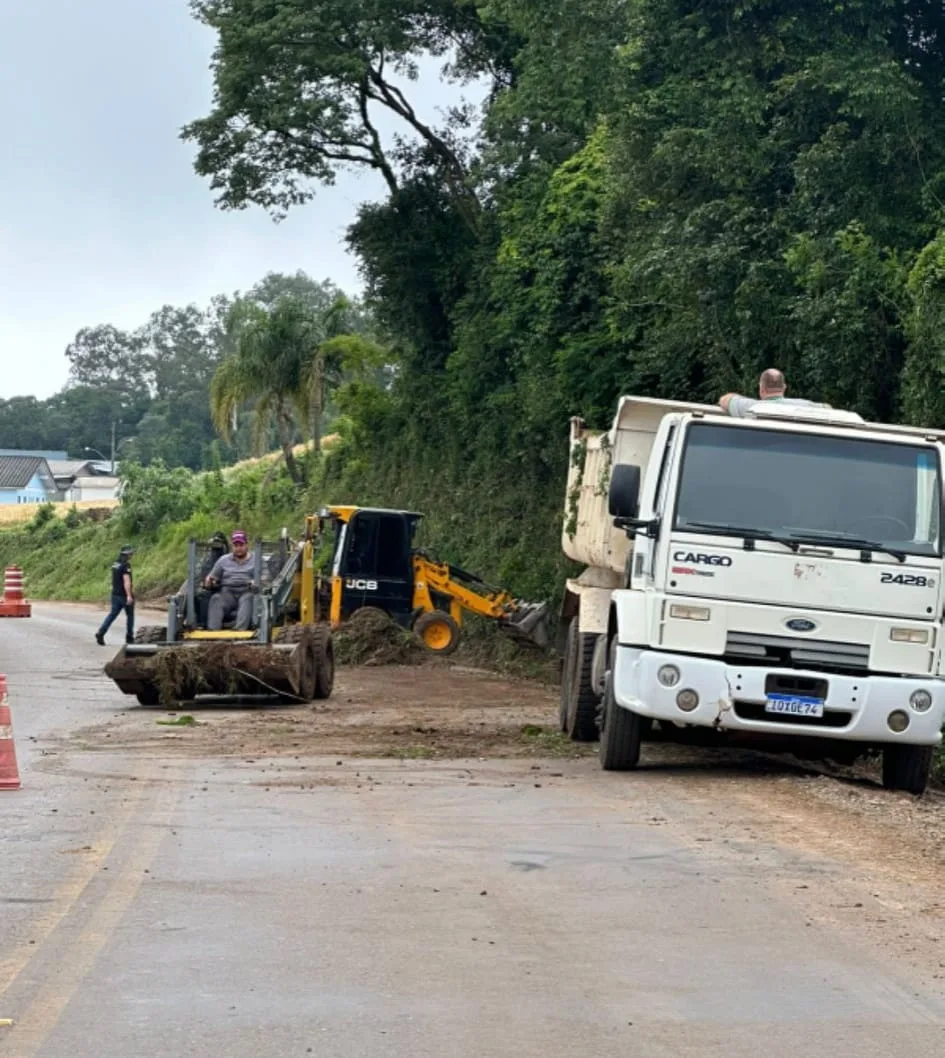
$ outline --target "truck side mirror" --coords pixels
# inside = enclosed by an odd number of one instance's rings
[[[608,500],[609,514],[616,518],[636,519],[639,511],[639,499],[641,479],[641,469],[638,465],[626,464],[615,464],[612,469]]]

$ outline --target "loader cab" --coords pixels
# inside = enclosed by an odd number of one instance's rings
[[[397,622],[409,628],[412,616],[414,595],[413,547],[416,530],[423,515],[413,512],[364,508],[333,508],[330,513],[335,526],[335,542],[331,565],[331,597],[329,607],[333,623],[344,619],[363,607],[374,607],[384,610]]]
[[[187,581],[178,599],[176,627],[184,629],[189,633],[206,632],[210,598],[219,588],[204,588],[204,581],[218,559],[231,551],[228,540],[224,534],[218,533],[207,542],[190,539],[189,544]],[[253,579],[262,592],[268,591],[288,559],[289,543],[286,536],[274,541],[255,539],[249,550],[253,560]],[[235,615],[231,614],[224,620],[223,631],[231,630],[235,622]],[[260,608],[257,604],[251,628],[257,629],[261,617]]]

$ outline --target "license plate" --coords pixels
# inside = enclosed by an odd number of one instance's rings
[[[824,699],[812,697],[783,694],[768,694],[764,710],[768,713],[792,715],[810,717],[822,717],[824,712]]]

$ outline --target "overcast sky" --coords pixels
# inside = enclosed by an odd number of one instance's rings
[[[320,190],[316,201],[277,225],[260,209],[226,213],[215,208],[208,182],[192,171],[194,147],[177,139],[181,125],[208,112],[212,93],[208,65],[215,37],[190,17],[186,0],[0,0],[0,142],[3,146],[0,202],[0,398],[27,393],[46,398],[67,382],[66,346],[79,327],[107,322],[126,328],[138,326],[161,304],[206,303],[213,294],[247,288],[268,271],[306,271],[316,279],[330,278],[351,294],[361,289],[355,263],[345,252],[342,238],[359,202],[379,195],[383,186],[370,175],[343,175],[335,188]],[[445,99],[428,84],[426,112]]]

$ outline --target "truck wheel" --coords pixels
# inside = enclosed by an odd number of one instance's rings
[[[602,726],[600,734],[599,757],[601,768],[605,770],[631,770],[637,767],[639,761],[643,726],[641,717],[617,704],[614,693],[613,662],[607,674],[602,709]]]
[[[901,745],[888,745],[883,748],[882,777],[883,786],[887,789],[903,791],[920,796],[925,790],[929,779],[935,747],[927,746]]]
[[[589,742],[598,738],[597,721],[598,698],[594,693],[591,682],[593,656],[597,635],[580,632],[578,619],[574,618],[568,630],[561,688],[563,723],[562,729],[576,742]]]
[[[415,622],[413,630],[426,650],[434,654],[442,656],[452,654],[458,646],[460,637],[460,628],[450,614],[439,610],[434,610],[422,614]]]
[[[569,681],[566,676],[567,670],[567,652],[561,660],[559,675],[560,686],[559,709],[559,729],[564,734],[567,730],[567,722],[569,699]]]

